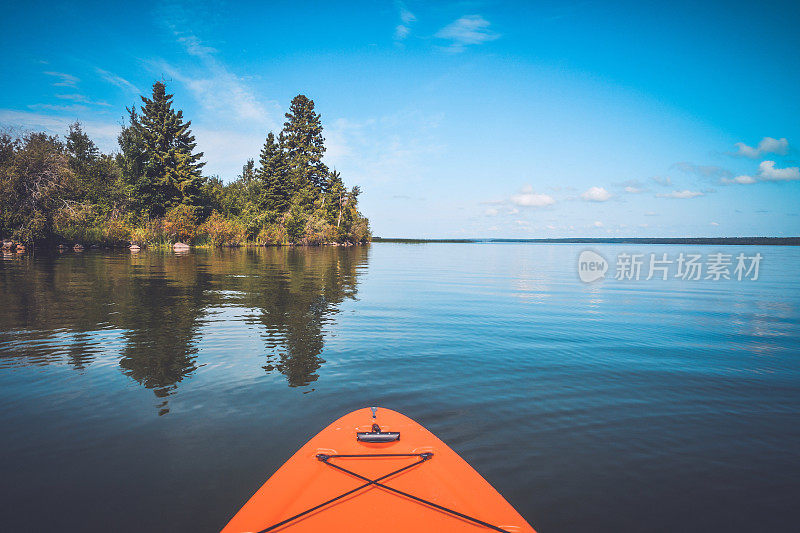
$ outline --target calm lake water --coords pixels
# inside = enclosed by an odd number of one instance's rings
[[[88,251],[82,254],[7,256],[0,264],[0,495],[3,530],[158,531],[216,531],[300,445],[332,420],[356,408],[378,404],[401,411],[431,429],[481,472],[539,531],[784,531],[796,528],[800,515],[800,247],[723,247],[725,253],[763,254],[758,281],[578,281],[576,262],[583,245],[501,244],[378,244],[357,248],[221,250],[186,254]],[[612,265],[619,252],[716,253],[716,247],[593,245]]]

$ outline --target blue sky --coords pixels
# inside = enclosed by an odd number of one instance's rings
[[[314,99],[324,119],[328,165],[341,171],[347,184],[362,186],[362,211],[370,218],[375,236],[429,237],[716,236],[800,235],[800,5],[795,2],[776,3],[644,2],[393,2],[335,3],[199,2],[141,3],[15,3],[5,7],[0,34],[0,123],[6,126],[64,133],[67,123],[79,118],[105,151],[113,150],[124,110],[157,79],[166,79],[177,104],[191,120],[210,174],[233,180],[248,157],[256,157],[267,131],[280,129],[290,99],[300,92]]]

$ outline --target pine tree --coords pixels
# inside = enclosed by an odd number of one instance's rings
[[[202,206],[202,195],[204,180],[201,174],[203,152],[193,153],[196,143],[190,129],[191,121],[184,122],[182,110],[172,110],[172,94],[167,94],[165,84],[161,81],[154,83],[151,100],[142,96],[141,116],[132,121],[131,126],[140,140],[143,151],[144,159],[140,175],[135,177],[133,192],[146,212],[153,216],[163,216],[168,209],[182,203],[191,206]]]
[[[125,109],[128,113],[128,123],[124,125],[117,141],[121,150],[116,157],[116,163],[122,174],[122,179],[127,193],[135,210],[139,213],[145,211],[145,205],[141,196],[134,193],[137,184],[143,172],[145,157],[144,144],[137,127],[140,118],[135,106]]]
[[[276,213],[283,213],[288,209],[291,197],[291,187],[289,181],[289,167],[283,145],[285,141],[282,132],[276,142],[274,134],[270,132],[260,153],[259,168],[257,175],[262,185],[262,192],[258,200],[259,208],[272,211]]]
[[[288,157],[291,172],[293,193],[305,191],[304,195],[308,196],[308,190],[324,191],[328,170],[322,160],[325,151],[324,140],[322,132],[321,116],[314,111],[314,102],[303,95],[297,95],[291,102],[289,112],[285,114],[287,120],[284,124],[285,145]]]
[[[340,215],[346,193],[340,173],[334,169],[329,175],[327,181],[323,207],[326,209],[326,218],[330,224],[335,224],[340,219]]]
[[[89,164],[95,162],[99,157],[99,151],[95,144],[83,130],[80,122],[75,122],[69,126],[69,132],[66,138],[66,147],[69,154],[74,162],[79,162],[85,164]]]
[[[75,177],[75,182],[68,199],[81,203],[86,203],[98,207],[104,212],[119,207],[125,192],[120,190],[118,180],[119,172],[115,165],[112,157],[101,153],[88,135],[84,132],[80,123],[76,122],[69,126],[69,132],[66,138],[66,151],[71,169]]]

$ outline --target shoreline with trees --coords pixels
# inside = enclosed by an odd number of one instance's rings
[[[240,175],[229,183],[202,174],[202,155],[181,110],[172,109],[173,95],[167,93],[165,84],[159,80],[153,85],[151,98],[141,96],[142,104],[127,109],[128,117],[118,137],[120,152],[104,155],[76,121],[63,139],[43,132],[0,133],[0,235],[6,248],[30,246],[101,246],[163,247],[181,243],[199,246],[365,244],[371,241],[369,222],[358,210],[359,186],[346,189],[339,172],[328,168],[322,160],[325,149],[321,117],[308,97],[299,94],[292,101],[282,130],[276,134],[270,131],[258,157],[246,161]]]

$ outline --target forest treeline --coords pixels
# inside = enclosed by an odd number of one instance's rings
[[[182,242],[218,246],[250,243],[263,245],[344,243],[353,244],[370,242],[371,236],[368,220],[358,211],[359,186],[347,190],[338,171],[328,168],[323,161],[325,149],[321,119],[312,100],[301,94],[292,100],[282,131],[269,133],[258,157],[247,161],[237,179],[226,184],[218,177],[204,177],[202,155],[181,110],[173,109],[173,97],[160,80],[153,85],[151,98],[141,96],[142,104],[127,109],[127,118],[118,137],[119,152],[103,154],[77,121],[63,139],[40,131],[18,135],[4,131],[0,136],[0,236],[22,243],[48,244],[161,245]]]

